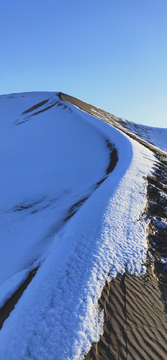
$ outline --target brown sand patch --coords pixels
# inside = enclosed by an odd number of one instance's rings
[[[161,257],[167,258],[167,227],[163,221],[167,219],[167,166],[166,157],[163,153],[154,151],[155,155],[155,164],[152,176],[147,176],[147,205],[143,216],[149,219],[149,223],[147,231],[148,235],[148,247],[150,255],[147,260],[147,273],[139,278],[128,274],[119,275],[104,287],[99,303],[105,312],[104,333],[99,342],[93,345],[89,353],[85,356],[85,360],[133,360],[158,360],[167,358],[167,264],[161,263]]]
[[[164,296],[162,290],[153,275],[149,267],[147,273],[141,277],[137,277],[127,274],[119,275],[104,287],[99,303],[105,314],[104,333],[100,340],[97,344],[93,344],[91,349],[85,357],[85,360],[139,360],[155,359],[154,360],[166,359],[167,349],[167,320],[165,312],[165,306],[167,306],[167,285],[163,285]]]
[[[89,353],[85,356],[85,360],[154,360],[167,359],[167,320],[166,316],[167,306],[167,285],[164,281],[165,277],[161,277],[157,274],[162,274],[162,269],[156,270],[156,261],[161,254],[160,247],[156,250],[157,258],[154,251],[152,253],[154,260],[154,268],[152,265],[152,259],[148,258],[147,269],[146,274],[139,277],[135,277],[126,273],[123,276],[119,275],[104,287],[101,298],[99,300],[99,306],[104,309],[105,316],[104,329],[104,333],[100,340],[97,344],[93,344]],[[159,151],[153,146],[135,135],[129,131],[121,127],[121,120],[106,112],[67,95],[60,93],[59,95],[61,100],[69,102],[79,107],[90,114],[99,118],[120,129],[133,138],[152,150],[156,154],[163,154],[164,152]],[[146,210],[148,216],[153,216],[158,213],[159,219],[164,213],[164,209],[159,208],[160,202],[164,206],[162,199],[156,201],[156,204],[152,204],[155,200],[155,192],[158,199],[159,195],[159,191],[164,191],[164,183],[154,175],[148,179],[148,186],[152,186],[148,195],[148,206]],[[150,226],[148,230],[148,240],[152,232],[157,231]],[[157,247],[160,242],[160,237],[157,233]],[[18,300],[13,302],[13,305],[10,305],[11,311]],[[149,242],[149,250],[153,248],[151,242]],[[152,188],[154,196],[150,195]],[[158,171],[163,170],[159,166]],[[163,242],[166,237],[162,236]],[[162,167],[167,165],[164,163]]]
[[[61,101],[67,102],[72,104],[76,106],[82,110],[97,118],[102,120],[111,125],[122,131],[128,135],[132,138],[138,141],[143,145],[153,151],[159,153],[166,154],[165,152],[161,150],[156,147],[150,142],[148,142],[141,138],[139,134],[137,135],[133,133],[133,132],[126,128],[125,124],[122,119],[106,111],[96,107],[72,96],[60,92],[59,94],[58,94]]]
[[[148,184],[147,191],[147,205],[145,213],[143,215],[150,219],[148,230],[148,241],[149,251],[153,257],[148,257],[146,274],[138,277],[127,274],[119,275],[104,287],[101,297],[99,300],[99,306],[104,309],[105,316],[104,327],[104,333],[99,342],[93,345],[89,353],[85,356],[85,360],[150,360],[165,360],[167,357],[167,272],[166,265],[161,264],[159,260],[163,256],[167,257],[167,231],[153,221],[155,217],[160,222],[167,217],[167,160],[166,153],[140,137],[140,133],[136,135],[131,131],[125,128],[123,120],[115,116],[73,97],[60,93],[59,96],[61,100],[69,102],[92,115],[116,127],[151,150],[155,155],[157,159],[157,165],[152,176],[147,177]]]

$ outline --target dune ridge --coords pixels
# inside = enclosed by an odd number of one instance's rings
[[[161,222],[167,218],[167,168],[166,153],[147,141],[140,137],[140,133],[137,135],[125,127],[122,119],[118,118],[113,115],[75,98],[59,92],[60,99],[64,101],[69,102],[92,115],[101,119],[116,127],[151,150],[154,154],[155,158],[155,166],[151,176],[147,177],[147,206],[143,215],[148,221],[148,226],[147,231],[148,237],[148,248],[147,269],[146,274],[136,277],[127,273],[123,275],[119,275],[110,282],[106,283],[99,300],[99,308],[104,310],[105,317],[104,326],[104,333],[101,337],[99,342],[92,345],[91,349],[83,359],[88,360],[165,360],[167,352],[167,279],[166,264],[161,263],[161,258],[167,251],[166,226],[165,230],[161,228]]]
[[[126,146],[124,146],[125,162],[128,157],[128,143],[133,143],[134,147],[132,160],[137,166],[137,172],[131,171],[122,186],[122,190],[115,199],[115,203],[107,208],[105,215],[106,222],[104,227],[106,238],[100,238],[96,253],[91,253],[93,248],[92,241],[97,241],[97,232],[93,235],[103,215],[101,202],[97,209],[97,202],[93,201],[88,214],[83,208],[76,214],[78,210],[90,196],[90,192],[85,192],[80,196],[71,199],[60,217],[61,223],[51,228],[46,238],[53,236],[54,240],[50,255],[34,276],[37,268],[32,269],[24,283],[20,282],[24,277],[19,275],[19,280],[20,288],[15,291],[10,299],[8,284],[5,289],[6,302],[1,310],[3,316],[0,327],[5,320],[2,330],[0,359],[33,358],[46,359],[46,353],[49,358],[66,359],[86,360],[129,359],[148,359],[152,360],[165,359],[167,351],[167,314],[167,220],[167,168],[166,153],[156,148],[156,140],[154,144],[143,138],[138,126],[136,134],[131,126],[126,127],[122,119],[75,98],[61,93],[56,94],[47,100],[46,96],[40,94],[37,104],[30,103],[13,124],[13,128],[30,120],[35,114],[43,117],[45,110],[56,111],[67,109],[64,119],[67,123],[65,128],[69,131],[72,127],[67,120],[69,114],[82,112],[73,106],[69,106],[69,102],[90,114],[112,125],[111,129],[115,135],[115,139],[108,140],[107,133],[103,140],[107,144],[103,148],[108,157],[108,162],[101,175],[91,189],[95,190],[106,180],[105,186],[108,181],[107,177],[115,166],[118,159],[115,142],[120,150],[116,134],[126,139]],[[50,197],[43,196],[32,201],[20,202],[10,207],[9,214],[16,215],[26,211],[28,215],[38,215],[58,200],[53,193]],[[95,265],[91,281],[85,278],[86,287],[81,298],[76,302],[82,284],[87,262],[89,267],[92,257]],[[102,281],[100,288],[96,294],[96,312],[92,315],[92,304],[89,300],[94,299],[94,288]],[[56,239],[55,234],[70,218],[73,224],[66,231],[58,234]],[[108,247],[107,230],[111,238],[115,236],[116,249]],[[96,122],[102,128],[107,125],[82,113],[83,117],[90,118],[90,124]],[[114,256],[114,250],[120,261],[113,257],[112,267],[106,265],[110,255]],[[73,247],[69,256],[69,242],[76,238],[77,243]],[[95,215],[95,209],[99,220],[95,219],[88,227],[90,217]],[[146,227],[147,225],[148,255],[146,262]],[[38,116],[33,125],[33,120],[29,124],[37,130]],[[105,204],[105,192],[100,192],[102,187],[98,191]],[[99,276],[96,270],[101,265],[103,277]],[[121,170],[124,165],[118,150]],[[112,181],[106,193],[111,195]],[[77,117],[73,133],[80,122]],[[63,194],[70,194],[69,190],[63,188]],[[129,136],[121,135],[114,127]],[[101,241],[106,240],[105,246],[101,247]],[[128,214],[125,228],[123,220]],[[92,173],[93,166],[91,164],[89,178]],[[138,188],[139,178],[143,185]],[[90,237],[85,237],[85,228]],[[104,313],[104,333],[102,332],[103,320]],[[21,131],[22,125],[14,129]],[[92,139],[86,142],[86,150],[87,144],[92,143]],[[147,185],[147,206],[146,203],[146,183]],[[124,248],[127,240],[129,247]],[[85,227],[81,227],[85,218]],[[145,151],[144,146],[152,151]],[[100,336],[100,341],[91,345],[94,341],[98,341]],[[143,238],[142,246],[138,247]],[[56,254],[58,244],[61,244]],[[122,267],[117,266],[121,261]],[[88,284],[95,284],[89,288]],[[87,322],[83,322],[84,315]],[[134,139],[129,141],[128,136]],[[51,115],[50,120],[55,121]],[[130,274],[141,275],[137,277]],[[92,153],[89,149],[88,156]],[[129,192],[125,193],[126,187]],[[135,262],[136,268],[132,266]],[[147,269],[145,274],[145,264]],[[75,213],[76,217],[72,218]]]

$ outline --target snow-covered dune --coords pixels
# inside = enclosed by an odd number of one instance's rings
[[[145,178],[152,168],[153,154],[147,149],[115,128],[60,100],[57,93],[27,93],[0,97],[0,117],[1,155],[0,159],[1,177],[1,190],[0,261],[0,307],[4,304],[21,284],[33,268],[39,268],[35,276],[4,323],[0,333],[0,360],[40,359],[75,360],[83,359],[84,354],[89,350],[91,343],[97,341],[102,333],[103,312],[98,311],[98,299],[106,281],[126,271],[131,274],[138,275],[144,273],[147,246],[146,239],[146,222],[139,220],[146,203],[146,185]],[[118,161],[112,172],[107,171],[112,158],[113,149],[117,150]]]
[[[137,135],[148,142],[165,151],[166,153],[167,149],[167,129],[165,128],[149,127],[144,125],[136,124],[132,122],[122,119],[122,125],[133,133]]]
[[[1,247],[1,267],[6,270],[0,272],[0,283],[27,267],[49,250],[50,245],[55,234],[62,225],[71,206],[84,199],[92,193],[97,182],[103,178],[108,165],[110,156],[106,142],[107,138],[88,122],[85,121],[68,108],[64,109],[56,95],[44,93],[37,94],[16,95],[12,98],[0,97],[0,112],[1,116],[0,131],[1,156],[0,158],[1,178],[0,182],[1,196],[0,206],[1,210]],[[38,106],[34,111],[30,111],[23,115],[20,115],[35,104],[40,104],[47,99],[58,104],[48,110],[42,111],[49,105]]]

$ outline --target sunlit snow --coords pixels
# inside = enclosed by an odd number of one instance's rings
[[[153,164],[153,156],[150,151],[115,128],[66,103],[61,102],[55,93],[27,93],[0,97],[1,175],[1,193],[0,212],[1,216],[0,235],[0,302],[1,306],[22,283],[30,270],[39,265],[37,273],[4,323],[0,333],[0,360],[57,360],[79,360],[90,349],[91,343],[97,341],[102,333],[103,313],[98,311],[98,300],[106,280],[126,271],[137,276],[145,272],[145,263],[147,249],[145,220],[140,218],[146,204],[146,182],[145,178],[150,171]],[[106,173],[110,157],[107,140],[116,147],[118,154],[118,161],[113,172],[106,177]],[[106,178],[98,188],[96,184]]]
[[[132,122],[122,119],[124,126],[135,134],[147,141],[166,152],[167,150],[167,129],[165,128],[149,127],[144,125],[136,124]]]

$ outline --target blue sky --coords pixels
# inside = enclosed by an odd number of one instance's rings
[[[135,122],[152,126],[167,127],[167,0],[66,0],[62,1],[52,0],[31,0],[27,1],[15,0],[6,0],[1,3],[0,22],[0,46],[1,52],[0,63],[0,94],[33,91],[61,91],[67,93],[122,117]]]

